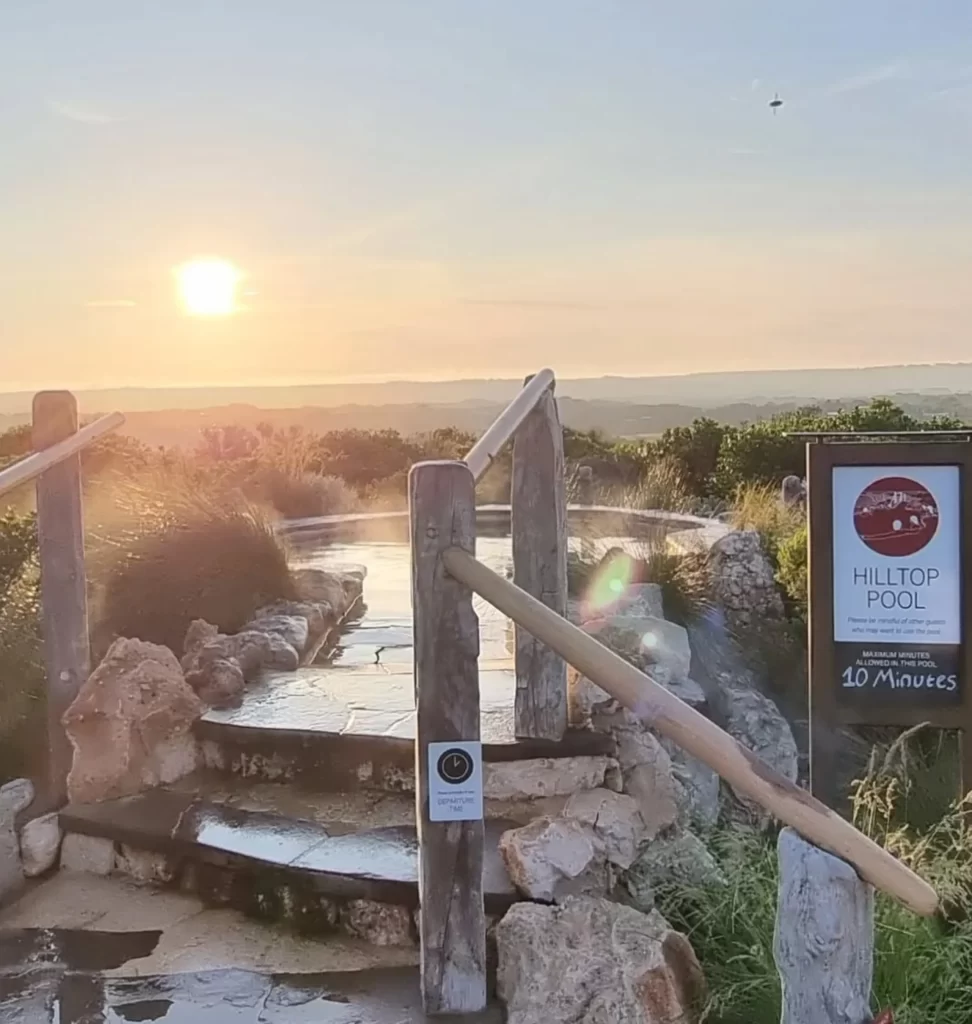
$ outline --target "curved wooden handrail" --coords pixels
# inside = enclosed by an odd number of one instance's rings
[[[36,478],[49,469],[71,457],[102,437],[117,429],[126,421],[123,414],[116,412],[103,417],[81,429],[66,439],[42,450],[34,452],[0,472],[0,496]]]
[[[490,569],[461,548],[448,548],[441,557],[448,572],[536,637],[626,707],[719,774],[739,794],[750,798],[811,842],[852,864],[861,877],[920,915],[933,916],[939,909],[939,897],[929,884],[829,808],[786,779],[724,731],[605,646]]]
[[[554,384],[555,376],[552,370],[548,368],[540,371],[527,382],[522,389],[478,440],[468,453],[464,461],[472,473],[475,480],[479,480],[505,445],[509,442],[518,428],[534,408],[544,392]]]

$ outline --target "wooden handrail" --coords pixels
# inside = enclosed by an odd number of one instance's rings
[[[830,809],[785,778],[709,720],[586,633],[460,549],[452,546],[443,553],[443,562],[449,573],[536,637],[626,707],[719,774],[739,794],[750,798],[811,842],[852,864],[864,880],[885,892],[918,914],[932,916],[940,909],[937,893],[928,883]]]
[[[468,453],[464,461],[472,473],[475,480],[479,480],[505,445],[510,441],[517,429],[534,408],[542,395],[555,382],[555,375],[551,369],[543,369],[530,379],[516,396],[484,433]]]
[[[87,446],[121,426],[125,421],[123,414],[117,412],[106,416],[79,430],[68,438],[42,450],[34,452],[0,472],[0,496],[36,478],[49,469],[78,453]]]

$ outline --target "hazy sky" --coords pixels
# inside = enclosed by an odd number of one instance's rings
[[[622,0],[191,0],[0,0],[0,340],[4,386],[268,382],[380,376],[436,377],[520,373],[547,363],[566,375],[972,360],[972,4],[965,0],[680,1]],[[242,312],[223,320],[187,318],[176,301],[172,268],[196,254],[226,257],[246,272]],[[786,103],[775,117],[767,105],[777,89]]]

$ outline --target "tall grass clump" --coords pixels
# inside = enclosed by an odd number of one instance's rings
[[[879,892],[875,901],[875,952],[872,1009],[893,1009],[895,1024],[967,1024],[972,1006],[972,834],[969,829],[972,796],[949,805],[942,815],[933,818],[932,809],[943,805],[941,794],[954,792],[954,776],[940,782],[943,792],[930,801],[926,795],[937,779],[934,766],[936,741],[923,726],[905,733],[888,746],[874,748],[865,774],[854,785],[853,818],[858,828],[929,881],[942,899],[944,912],[937,920],[919,917]],[[711,834],[706,841],[727,883],[706,885],[664,884],[656,888],[657,905],[673,925],[687,934],[704,969],[709,987],[709,1001],[702,1018],[711,1024],[777,1024],[780,1018],[781,989],[772,953],[778,885],[778,867],[774,838],[754,832],[725,828]]]
[[[759,533],[765,549],[775,564],[780,547],[799,530],[805,526],[805,512],[802,507],[783,505],[779,488],[768,484],[755,483],[740,486],[737,490],[730,510],[730,521],[735,528],[753,530]]]
[[[185,632],[193,619],[203,618],[229,633],[240,629],[263,603],[295,596],[286,553],[267,516],[239,494],[208,490],[198,478],[171,473],[131,480],[102,497],[92,524],[91,570],[96,584],[94,646],[99,657],[115,637],[135,638],[161,644],[181,654]]]
[[[258,472],[253,481],[254,486],[252,492],[255,498],[262,499],[284,518],[291,519],[308,518],[345,513],[353,510],[357,503],[357,497],[352,489],[339,477],[325,476],[310,472],[293,472],[277,467],[269,467]]]
[[[41,766],[36,760],[39,751],[46,750],[44,689],[45,677],[40,620],[40,603],[36,521],[33,515],[21,516],[8,511],[0,519],[0,784],[18,776],[34,774]]]

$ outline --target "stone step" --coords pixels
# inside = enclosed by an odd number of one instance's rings
[[[414,824],[402,824],[403,807],[374,805],[362,824],[361,803],[320,807],[314,817],[290,817],[272,810],[248,809],[246,798],[219,800],[217,791],[194,791],[191,785],[158,788],[136,796],[87,805],[70,805],[59,814],[66,836],[62,852],[61,869],[128,875],[144,882],[180,887],[213,904],[231,906],[263,919],[288,923],[304,933],[319,934],[342,928],[354,936],[381,944],[397,944],[414,937],[413,911],[418,905],[417,840]],[[501,914],[518,899],[498,851],[498,839],[511,822],[487,821],[483,893],[488,914]]]
[[[209,768],[267,781],[297,781],[306,787],[323,792],[343,792],[359,789],[374,789],[395,792],[414,792],[414,735],[392,735],[370,731],[352,722],[342,732],[269,727],[205,718],[197,722],[194,728],[203,748],[205,763]],[[483,760],[487,765],[541,759],[564,759],[614,756],[614,742],[608,734],[585,730],[571,730],[558,742],[515,738],[509,716],[483,716]]]

